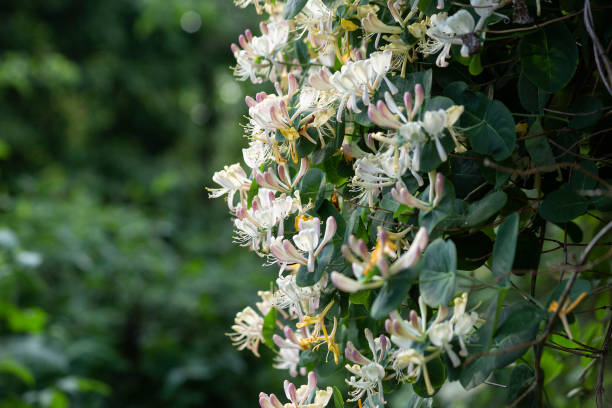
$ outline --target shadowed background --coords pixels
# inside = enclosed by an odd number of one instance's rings
[[[234,64],[229,46],[244,28],[256,28],[257,16],[250,10],[237,10],[229,0],[116,0],[94,1],[60,0],[7,0],[0,4],[0,344],[0,407],[184,407],[207,406],[243,407],[255,404],[260,390],[279,391],[281,372],[269,368],[272,354],[266,349],[262,360],[234,350],[224,333],[230,330],[234,314],[255,300],[257,289],[267,289],[272,272],[258,273],[259,258],[232,244],[231,220],[222,200],[210,201],[203,187],[212,185],[212,172],[241,158],[244,94],[254,91],[234,81],[229,66]]]

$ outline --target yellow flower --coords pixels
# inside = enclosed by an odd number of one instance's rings
[[[335,364],[338,364],[340,352],[338,344],[335,341],[335,336],[337,328],[337,319],[335,316],[332,331],[328,334],[324,321],[325,316],[329,311],[335,302],[332,300],[324,309],[322,312],[315,316],[304,315],[301,322],[296,323],[297,329],[312,325],[314,326],[313,331],[310,336],[300,339],[301,345],[304,349],[312,346],[313,351],[315,351],[323,344],[327,344],[328,352],[333,352]]]

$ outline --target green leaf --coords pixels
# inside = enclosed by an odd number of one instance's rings
[[[506,402],[508,404],[514,404],[520,397],[521,399],[517,404],[513,405],[518,408],[537,408],[537,403],[535,389],[534,389],[526,395],[523,394],[532,386],[536,379],[533,370],[524,364],[519,364],[512,370],[508,387],[508,392]]]
[[[595,189],[598,183],[598,181],[593,177],[595,177],[598,177],[599,173],[598,169],[594,161],[584,160],[579,163],[579,166],[587,172],[595,176],[591,177],[586,174],[578,169],[574,169],[570,177],[569,185],[573,191],[579,192],[582,190],[588,190]]]
[[[540,240],[533,232],[524,231],[519,233],[517,241],[517,245],[515,257],[512,269],[515,270],[537,270],[539,265],[540,257],[541,253]]]
[[[302,64],[307,64],[310,60],[310,56],[308,52],[308,49],[306,45],[302,39],[297,39],[294,43],[295,52],[299,62]]]
[[[583,129],[595,125],[598,121],[603,113],[601,110],[603,103],[600,99],[585,95],[581,95],[572,106],[571,111],[579,115],[573,117],[569,123],[569,127],[573,129]],[[588,113],[593,113],[589,115],[585,115]]]
[[[264,344],[271,349],[274,350],[274,344],[272,339],[275,331],[277,316],[277,311],[273,306],[264,318],[264,321],[262,331],[262,335],[264,339]]]
[[[519,217],[518,213],[514,213],[508,216],[499,228],[497,234],[493,249],[492,270],[493,276],[500,279],[499,284],[505,286],[509,284],[509,277],[508,273],[511,271],[514,261],[517,241],[519,222]],[[503,279],[499,277],[504,276]]]
[[[550,166],[555,164],[554,156],[547,138],[544,134],[538,136],[529,138],[530,139],[525,140],[525,146],[536,167]],[[538,118],[531,126],[527,135],[528,136],[535,135],[544,131]]]
[[[47,321],[47,315],[44,310],[37,308],[19,309],[11,305],[8,305],[5,311],[7,322],[11,331],[14,332],[19,332],[40,333],[44,328]]]
[[[433,308],[441,305],[447,306],[455,293],[455,287],[457,267],[457,260],[456,249],[454,244],[451,240],[445,241],[439,238],[428,246],[423,256],[424,259],[421,273],[419,277],[419,286],[421,294],[426,303]]]
[[[480,54],[476,54],[471,56],[469,64],[469,71],[471,75],[476,76],[482,73],[483,69],[481,62]]]
[[[333,394],[334,404],[335,408],[344,408],[344,401],[341,393],[339,389],[335,386],[333,388]]]
[[[391,311],[395,310],[404,301],[413,282],[418,277],[418,269],[413,267],[402,271],[388,279],[382,287],[375,300],[372,305],[370,314],[373,319],[382,319],[387,317]]]
[[[563,88],[573,76],[578,64],[578,52],[574,37],[563,22],[559,22],[544,27],[522,38],[519,44],[519,50],[522,72],[527,78],[539,88],[549,92],[555,92]]]
[[[303,203],[310,201],[316,205],[319,192],[325,189],[325,176],[322,170],[314,168],[309,170],[300,181],[298,184],[298,188]]]
[[[521,105],[528,111],[534,113],[543,113],[543,108],[546,104],[551,94],[535,86],[522,72],[518,82],[518,94]]]
[[[470,389],[484,382],[495,369],[502,368],[515,361],[522,356],[529,347],[529,343],[536,338],[540,323],[546,315],[531,303],[522,300],[502,310],[490,351],[499,353],[480,357],[476,359],[463,369],[460,375],[460,381],[465,389]],[[478,353],[488,349],[479,344],[473,350]],[[476,333],[481,333],[482,329]],[[481,345],[483,340],[481,335]]]
[[[588,200],[571,190],[569,185],[563,184],[560,189],[546,195],[539,210],[540,216],[548,221],[557,223],[570,221],[585,213],[588,207]]]
[[[419,211],[418,220],[419,225],[427,228],[429,234],[431,235],[437,225],[454,213],[454,209],[455,193],[453,184],[449,180],[445,180],[445,186],[443,195],[438,206],[428,211]],[[422,201],[429,202],[429,189],[427,189],[419,197]]]
[[[369,306],[369,300],[371,292],[371,290],[367,290],[358,292],[354,293],[349,294],[349,301],[354,304],[364,305]]]
[[[459,270],[474,270],[483,265],[492,251],[493,243],[489,237],[481,231],[480,231],[467,235],[454,235],[450,237],[456,245],[457,253],[457,266]]]
[[[480,93],[474,94],[470,92],[465,92],[461,94],[461,101],[455,101],[464,105],[465,109],[461,117],[461,126],[465,129],[464,133],[469,139],[470,144],[475,152],[492,156],[497,162],[510,156],[515,147],[516,137],[515,124],[511,113],[505,105],[497,100],[491,101],[484,95]]]
[[[468,210],[468,214],[465,220],[465,226],[475,226],[480,224],[488,219],[501,210],[505,205],[507,201],[507,195],[501,191],[497,191],[489,194],[480,200],[469,205]]]
[[[287,20],[287,19],[291,19],[297,15],[301,11],[308,1],[309,0],[288,0],[285,6],[283,13],[283,18]]]
[[[249,209],[251,208],[252,204],[252,200],[257,196],[259,187],[255,179],[253,179],[247,194],[247,205]]]
[[[4,360],[0,361],[0,372],[8,373],[21,380],[25,384],[29,386],[34,385],[35,381],[34,375],[32,373],[27,367],[16,361],[9,359]]]

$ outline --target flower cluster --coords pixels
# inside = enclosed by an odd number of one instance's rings
[[[421,71],[422,63],[446,67],[456,45],[457,57],[470,57],[482,49],[485,25],[499,21],[491,16],[508,3],[495,0],[471,0],[472,9],[451,10],[442,0],[437,2],[439,13],[425,14],[416,1],[390,0],[387,4],[356,2],[241,0],[236,5],[243,7],[253,4],[259,14],[268,14],[257,37],[248,29],[231,48],[236,59],[235,78],[257,84],[270,80],[276,93],[260,92],[245,99],[249,114],[244,129],[249,146],[242,150],[247,172],[238,164],[227,166],[212,178],[221,187],[210,189],[210,197],[225,197],[234,220],[236,243],[250,248],[274,269],[271,291],[260,292],[261,301],[239,312],[229,337],[239,349],[248,349],[257,355],[262,342],[275,351],[274,367],[288,371],[293,378],[308,373],[307,384],[299,387],[285,381],[286,404],[274,395],[260,394],[260,407],[325,407],[332,396],[332,389],[316,390],[315,364],[346,364],[348,400],[370,408],[385,406],[384,385],[423,382],[427,398],[436,392],[428,367],[435,360],[457,368],[468,354],[474,331],[483,321],[475,311],[467,311],[468,293],[460,293],[455,285],[456,266],[449,266],[453,284],[440,284],[441,301],[434,305],[435,317],[429,321],[424,297],[407,292],[411,284],[429,286],[427,265],[441,253],[426,253],[431,241],[445,239],[436,226],[461,208],[454,200],[454,190],[438,167],[448,162],[450,154],[466,152],[467,141],[459,124],[466,108],[446,97],[432,95],[431,71]],[[358,305],[365,305],[366,319],[354,324]],[[401,312],[406,304],[418,305],[419,311]],[[357,323],[358,334],[346,328]],[[374,334],[375,326],[386,332]],[[406,288],[398,296],[397,287]]]

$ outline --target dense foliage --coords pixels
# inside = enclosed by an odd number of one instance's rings
[[[255,299],[250,288],[265,285],[268,279],[241,272],[258,268],[230,244],[231,232],[218,228],[227,211],[223,203],[208,201],[204,188],[215,166],[239,156],[240,130],[230,124],[246,111],[239,102],[242,93],[227,68],[233,60],[227,44],[237,35],[240,26],[249,25],[256,13],[235,15],[233,5],[224,1],[141,1],[19,0],[0,3],[0,196],[0,407],[142,407],[247,406],[260,389],[278,381],[278,374],[250,356],[235,354],[224,336],[238,307]],[[201,18],[200,30],[190,34],[181,27],[182,18],[196,12]],[[239,392],[226,393],[238,381],[243,384]]]
[[[284,382],[284,397],[262,389],[258,400],[261,408],[347,406],[432,406],[438,390],[440,405],[459,406],[462,392],[449,390],[453,382],[465,390],[481,389],[474,401],[520,406],[607,406],[612,379],[606,365],[612,328],[610,309],[612,178],[611,170],[612,70],[607,54],[612,38],[610,6],[604,1],[471,0],[469,4],[440,0],[286,0],[238,0],[238,7],[253,6],[263,19],[258,34],[247,29],[231,47],[236,59],[234,74],[239,81],[274,84],[275,94],[267,89],[245,99],[250,112],[244,127],[249,146],[242,150],[246,171],[239,162],[214,173],[210,197],[225,197],[235,225],[234,242],[261,256],[272,285],[259,292],[260,301],[237,313],[230,337],[233,344],[258,356],[263,348],[275,350],[274,366],[293,378]]]

